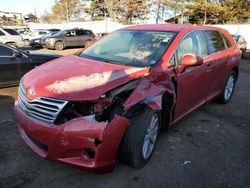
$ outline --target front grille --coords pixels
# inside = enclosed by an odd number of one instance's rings
[[[22,83],[21,82],[19,88],[18,92],[19,100],[19,104],[21,107],[26,113],[28,115],[34,118],[50,124],[54,123],[59,114],[63,108],[68,102],[68,101],[61,100],[50,98],[43,97],[39,97],[31,101],[27,99],[25,93],[25,89]]]

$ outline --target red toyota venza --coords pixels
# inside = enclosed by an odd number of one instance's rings
[[[15,103],[15,113],[20,134],[26,143],[39,155],[44,158],[99,172],[105,172],[113,169],[117,160],[137,168],[145,165],[149,160],[154,150],[159,131],[174,124],[187,114],[208,101],[215,99],[224,104],[230,101],[235,87],[239,72],[239,61],[242,53],[233,39],[227,31],[214,27],[205,26],[187,25],[158,24],[129,27],[111,33],[84,50],[80,55],[73,55],[59,58],[37,67],[25,75],[20,82],[17,99]]]

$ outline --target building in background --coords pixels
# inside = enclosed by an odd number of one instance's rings
[[[12,12],[10,12],[0,11],[0,26],[6,26],[4,25],[11,26],[16,26],[23,25],[23,20],[22,13]]]

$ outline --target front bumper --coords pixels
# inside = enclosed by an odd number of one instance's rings
[[[23,41],[17,41],[16,44],[18,48],[22,48],[25,47],[25,42]]]
[[[129,124],[129,120],[123,117],[116,115],[110,123],[106,122],[100,122],[90,121],[83,118],[77,118],[59,126],[48,124],[28,116],[20,107],[16,101],[14,107],[18,128],[23,139],[31,149],[35,151],[37,154],[46,159],[53,160],[71,165],[101,173],[110,171],[114,168],[119,145],[123,135],[126,129]]]

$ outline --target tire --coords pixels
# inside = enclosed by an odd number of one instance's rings
[[[217,100],[219,103],[224,104],[228,103],[231,99],[233,94],[236,82],[236,73],[233,71],[232,71],[227,78],[223,91],[220,95]]]
[[[60,51],[64,49],[64,44],[62,42],[58,41],[59,42],[56,42],[54,47],[56,48],[54,49]]]
[[[143,111],[143,113],[138,115],[131,119],[131,122],[129,126],[126,131],[120,146],[120,158],[121,162],[126,164],[135,168],[140,168],[146,165],[150,159],[153,153],[156,144],[157,138],[160,128],[160,116],[154,111],[148,107],[145,108],[147,109]],[[154,133],[155,134],[150,134],[150,133]],[[155,120],[155,124],[153,123]],[[150,142],[151,139],[151,144]]]

